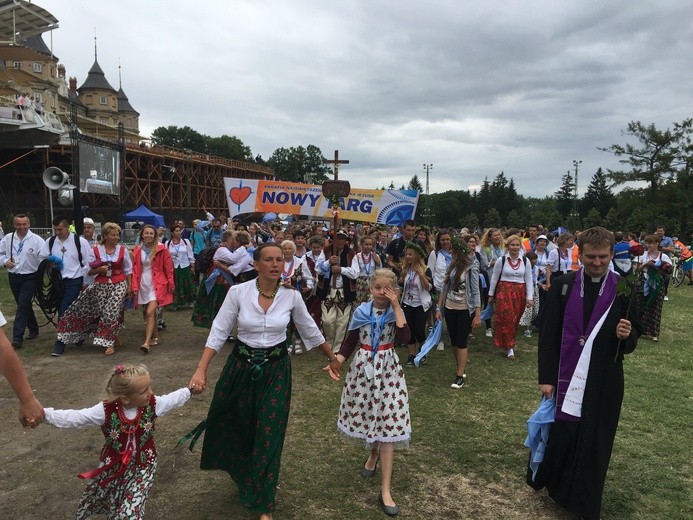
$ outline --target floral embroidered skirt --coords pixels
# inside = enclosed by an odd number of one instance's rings
[[[94,282],[86,288],[70,306],[59,320],[57,330],[57,339],[66,344],[80,342],[94,336],[94,345],[106,348],[113,346],[122,328],[124,320],[124,313],[123,304],[127,291],[127,284],[125,280],[115,284]]]
[[[195,327],[200,327],[211,328],[211,325],[219,310],[225,298],[230,287],[223,276],[219,276],[208,295],[206,291],[204,282],[207,277],[203,277],[195,303],[191,319]]]
[[[646,296],[641,292],[638,293],[638,303],[641,314],[641,322],[643,329],[642,335],[656,337],[660,335],[661,317],[663,304],[665,293],[664,287],[662,286]]]
[[[119,465],[113,467],[90,481],[82,496],[77,509],[76,520],[81,520],[91,518],[96,515],[106,515],[109,520],[139,520],[144,518],[146,501],[154,481],[157,464],[157,458],[143,466],[137,466],[134,457],[123,475],[102,487],[98,484],[118,471]]]
[[[240,502],[253,511],[260,513],[273,511],[282,453],[290,407],[292,384],[290,358],[269,359],[261,368],[261,373],[254,375],[250,362],[231,353],[215,387],[213,399],[208,414],[200,467],[204,470],[218,469],[227,471],[238,486]]]
[[[529,308],[525,308],[520,320],[519,324],[522,326],[529,327],[533,321],[539,314],[540,301],[539,299],[538,286],[535,284],[533,293],[534,291],[533,305]]]
[[[515,336],[517,331],[518,325],[524,311],[526,303],[526,292],[524,283],[519,283],[500,281],[497,285],[495,292],[495,297],[493,323],[493,339],[494,347],[508,349],[513,348],[516,344]]]
[[[174,281],[175,285],[174,306],[179,307],[196,301],[196,288],[189,267],[177,268],[174,271]]]
[[[411,425],[408,400],[408,393],[404,373],[394,348],[380,351],[375,355],[373,378],[369,380],[365,367],[370,362],[371,351],[358,348],[347,373],[341,399],[337,424],[340,431],[346,436],[365,443],[368,450],[381,442],[394,443],[395,447],[408,447],[411,433]]]

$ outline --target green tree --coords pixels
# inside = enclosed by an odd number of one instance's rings
[[[582,222],[585,228],[603,225],[603,220],[597,208],[594,207],[589,210],[587,214],[583,217]]]
[[[603,224],[601,225],[612,231],[619,231],[629,232],[624,226],[618,211],[616,207],[612,207],[607,213],[603,220]]]
[[[424,190],[418,177],[419,176],[415,174],[410,181],[407,189],[411,190],[415,190],[419,192],[421,194]]]
[[[563,218],[567,218],[570,214],[574,206],[575,188],[575,184],[572,176],[570,172],[567,172],[562,178],[562,182],[560,188],[555,192],[556,204],[556,209]]]
[[[524,222],[517,211],[513,208],[507,215],[505,220],[506,226],[510,227],[523,228],[524,226]]]
[[[322,153],[318,147],[310,144],[307,148],[301,147],[282,148],[276,149],[267,161],[267,165],[273,168],[278,180],[303,183],[315,183],[319,184],[328,178],[331,170],[324,165]]]
[[[607,183],[606,175],[600,167],[594,174],[583,198],[581,202],[582,209],[581,214],[586,215],[592,208],[596,209],[601,216],[605,216],[610,209],[614,207],[615,203],[615,197],[611,189]]]
[[[188,149],[200,153],[208,153],[206,140],[206,136],[198,132],[187,126],[180,128],[176,126],[162,127],[155,128],[151,135],[151,141],[153,146],[168,146],[181,149]]]
[[[546,224],[548,229],[551,230],[565,225],[563,218],[558,211],[555,209],[548,215]]]
[[[476,213],[470,212],[465,215],[460,221],[460,227],[466,227],[471,230],[476,229],[480,225],[478,217]]]
[[[496,208],[491,208],[486,214],[484,218],[484,227],[488,228],[491,227],[497,227],[495,228],[501,227],[501,216],[499,212]]]
[[[234,136],[223,135],[219,137],[211,137],[207,138],[207,153],[220,157],[229,159],[249,162],[253,162],[253,155],[251,149],[247,146],[238,138]]]

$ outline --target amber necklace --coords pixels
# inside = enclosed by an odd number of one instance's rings
[[[281,286],[281,282],[279,281],[278,281],[276,286],[273,291],[274,292],[268,293],[264,292],[260,287],[260,285],[259,278],[256,278],[256,282],[255,284],[258,291],[260,295],[264,296],[265,298],[272,299],[275,297],[278,291]]]

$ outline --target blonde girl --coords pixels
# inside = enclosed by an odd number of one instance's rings
[[[154,425],[157,417],[183,405],[188,401],[194,388],[182,388],[166,395],[155,397],[151,390],[151,379],[145,365],[116,365],[107,381],[105,399],[92,407],[79,410],[57,410],[53,408],[45,408],[45,422],[58,428],[75,428],[100,427],[105,437],[98,468],[82,473],[78,477],[90,480],[77,508],[76,519],[80,520],[102,514],[111,519],[140,519],[144,517],[146,501],[152,486],[157,465],[157,455],[154,439]]]
[[[413,242],[406,242],[402,267],[399,282],[403,286],[402,299],[402,306],[405,317],[411,331],[411,335],[408,345],[408,355],[407,366],[414,366],[414,359],[418,351],[417,342],[419,346],[426,340],[426,314],[432,304],[432,299],[429,292],[432,286],[431,273],[424,262],[425,253],[419,245]],[[424,356],[422,363],[426,361]]]
[[[353,360],[347,372],[341,399],[337,424],[339,429],[346,437],[364,442],[370,454],[360,472],[362,477],[374,477],[379,461],[381,469],[381,489],[379,499],[380,506],[387,515],[394,516],[400,512],[391,495],[391,482],[395,447],[408,447],[411,431],[406,381],[394,346],[408,341],[409,329],[398,299],[396,275],[390,270],[380,268],[375,271],[370,279],[372,301],[362,304],[354,311],[347,335],[335,357],[325,369],[334,379],[338,379],[342,364],[355,352]]]
[[[144,305],[146,326],[144,343],[139,348],[145,353],[149,353],[150,346],[158,344],[158,337],[156,319],[157,306],[163,307],[172,303],[175,289],[173,261],[170,252],[164,244],[159,242],[156,236],[156,229],[150,225],[144,225],[140,232],[140,241],[133,251],[133,265],[132,290],[137,305]]]

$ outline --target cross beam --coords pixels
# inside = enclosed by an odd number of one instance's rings
[[[339,151],[335,149],[334,154],[334,159],[332,160],[327,159],[323,158],[323,164],[329,164],[333,166],[334,180],[338,180],[339,164],[349,164],[349,160],[339,160]]]

